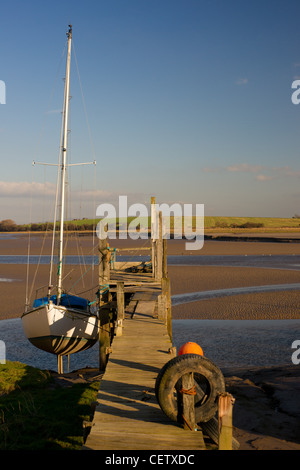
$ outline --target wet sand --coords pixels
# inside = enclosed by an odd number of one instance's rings
[[[186,303],[172,307],[172,315],[174,319],[292,319],[300,319],[300,293],[296,291],[283,291],[268,293],[253,293]],[[169,266],[168,271],[171,282],[171,295],[193,292],[228,288],[296,283],[300,282],[300,272],[296,271],[252,268],[197,266]],[[6,300],[1,302],[0,319],[15,318],[20,317],[24,309],[26,292],[31,293],[30,300],[35,294],[35,287],[47,286],[49,281],[49,267],[45,265],[36,266],[31,264],[29,272],[28,292],[26,290],[27,265],[0,264],[0,279],[7,280],[0,282],[0,298]],[[94,300],[94,296],[97,289],[97,266],[86,274],[80,282],[76,283],[83,272],[78,266],[65,266],[66,275],[65,284],[67,288],[74,286],[72,291],[79,295],[85,292],[89,294],[90,300]],[[45,295],[45,289],[38,294]]]
[[[300,294],[296,291],[283,291],[270,293],[246,294],[187,303],[173,307],[172,314],[174,319],[275,319],[300,318]],[[168,265],[168,274],[171,280],[171,295],[193,292],[227,288],[296,283],[300,282],[300,271],[292,271],[281,269],[269,269],[237,267],[193,266],[176,266]],[[185,240],[168,240],[168,254],[187,255],[289,255],[300,254],[300,243],[218,241],[212,240],[206,241],[202,250],[198,251],[185,251]],[[0,298],[6,300],[1,302],[0,319],[20,317],[24,309],[26,293],[26,265],[0,264]],[[67,254],[77,255],[82,254],[97,255],[98,239],[89,235],[85,235],[76,239],[70,236],[67,246]],[[28,235],[13,235],[6,238],[0,238],[0,255],[26,255],[28,247]],[[50,234],[46,239],[40,234],[32,234],[30,240],[31,254],[39,254],[43,246],[43,254],[49,254],[51,250],[51,238]],[[35,265],[30,265],[29,291],[33,282],[37,286],[48,286],[48,266],[41,264],[37,274]],[[128,248],[128,252],[121,252],[128,255],[137,255],[136,251],[130,251],[131,247],[150,248],[150,240],[129,240],[110,240],[110,246],[120,248]],[[80,283],[76,284],[74,291],[78,294],[90,289],[92,298],[97,285],[97,266],[94,271],[87,274]],[[82,274],[78,267],[66,267],[67,279],[67,287],[71,287]],[[149,254],[148,250],[139,253]]]
[[[230,370],[224,372],[226,387],[226,391],[232,394],[235,399],[233,410],[233,435],[239,442],[241,450],[300,450],[300,403],[299,399],[300,389],[300,366],[291,366],[281,367],[261,368]]]
[[[295,233],[289,242],[279,242],[281,236],[274,234],[274,242],[263,241],[266,237],[262,235],[261,242],[251,241],[243,235],[237,242],[232,236],[232,241],[214,240],[205,240],[202,250],[192,250],[185,240],[168,240],[168,254],[173,255],[267,255],[271,254],[278,255],[289,255],[300,254],[300,243],[293,242],[293,237],[297,238]],[[43,248],[43,254],[51,254],[51,249],[52,237],[50,233],[46,236],[35,232],[30,235],[26,234],[8,234],[0,237],[0,255],[26,255],[28,251],[28,244],[30,244],[30,254],[40,254],[42,246]],[[98,240],[96,236],[88,235],[82,235],[75,237],[70,234],[67,238],[66,254],[97,254]],[[132,247],[145,248],[150,248],[150,240],[133,240],[129,238],[126,240],[109,240],[110,246],[118,248],[128,248],[128,253]],[[288,236],[288,234],[282,234],[283,237]],[[298,237],[300,240],[300,232]]]
[[[300,381],[300,366],[292,366],[224,371],[226,382],[226,390],[233,394],[236,400],[233,413],[234,435],[240,443],[240,450],[300,450],[300,410],[299,403]],[[172,318],[196,319],[300,319],[300,295],[298,291],[283,291],[269,293],[249,294],[193,302],[172,307]],[[168,266],[168,273],[171,280],[171,295],[190,292],[250,286],[296,283],[300,282],[300,271],[277,269],[201,266]],[[300,254],[300,243],[207,241],[200,252],[185,251],[184,241],[171,239],[168,243],[168,254],[213,255],[225,255]],[[0,290],[1,304],[0,319],[21,317],[24,307],[26,284],[26,265],[0,264],[0,278],[11,281],[0,282]],[[27,236],[21,238],[0,240],[0,254],[18,255],[27,253]],[[74,290],[79,294],[90,289],[89,295],[92,299],[97,285],[97,268],[84,278],[85,284],[76,284]],[[92,237],[80,237],[80,252],[87,254],[97,254],[97,245],[91,249]],[[118,240],[109,244],[113,246],[122,247],[150,246],[148,241]],[[41,265],[35,279],[37,285],[48,285],[48,266]],[[77,280],[78,270],[72,266],[66,280],[70,287]],[[39,254],[42,239],[32,237],[32,253]],[[68,254],[78,254],[78,249],[74,240],[70,240]],[[36,266],[30,266],[30,286],[34,279]],[[47,240],[44,245],[50,253],[51,240]]]

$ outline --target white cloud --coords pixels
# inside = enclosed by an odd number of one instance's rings
[[[262,174],[258,174],[256,177],[256,180],[261,181],[268,181],[274,179],[274,176],[270,176]]]
[[[248,78],[240,78],[236,80],[236,84],[239,85],[246,85],[248,82]]]
[[[243,164],[238,164],[226,167],[226,170],[230,172],[247,172],[256,173],[260,171],[260,170],[264,168],[260,165],[250,165],[246,163],[241,163]]]
[[[34,198],[38,197],[47,196],[48,198],[55,197],[56,191],[56,185],[52,183],[48,182],[42,183],[35,182],[31,183],[25,181],[21,182],[14,182],[0,181],[0,197],[11,197],[15,198],[20,197],[28,197],[32,196]],[[80,191],[76,190],[72,192],[72,198],[76,199],[89,200],[94,198],[103,199],[107,199],[111,196],[110,192],[102,190],[86,190]]]
[[[107,200],[112,197],[112,193],[107,191],[101,190],[85,190],[81,191],[72,191],[72,199],[76,200],[80,199],[85,200],[94,200],[92,199],[101,200]]]
[[[50,196],[55,195],[55,185],[51,183],[40,183],[34,182],[36,183],[22,182],[10,182],[0,181],[0,197],[30,197],[31,195],[34,197],[45,195]]]
[[[256,181],[268,181],[282,177],[300,178],[300,171],[292,169],[288,166],[280,167],[272,167],[260,165],[253,165],[246,163],[240,163],[238,164],[232,165],[225,167],[217,167],[213,168],[207,167],[202,170],[203,172],[208,173],[214,173],[222,171],[234,173],[254,173]],[[264,171],[264,173],[261,172]]]

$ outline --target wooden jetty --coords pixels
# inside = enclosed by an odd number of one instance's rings
[[[109,257],[106,240],[100,240],[99,277],[99,286],[109,286],[108,296],[100,307],[101,326],[100,331],[99,351],[100,369],[104,371],[97,398],[97,403],[91,428],[83,449],[98,450],[196,450],[206,449],[201,429],[194,431],[186,430],[179,424],[170,420],[162,411],[155,397],[155,384],[156,378],[162,367],[177,354],[172,346],[170,281],[167,276],[166,247],[161,236],[161,223],[159,240],[152,240],[151,249],[152,268],[150,272],[130,272],[127,266],[121,270],[117,262],[114,270],[109,269]],[[114,318],[111,313],[115,308],[116,313]]]
[[[193,432],[185,430],[177,424],[170,421],[164,414],[157,403],[155,395],[155,380],[162,366],[173,357],[172,344],[170,340],[166,325],[155,317],[156,301],[141,299],[137,303],[133,317],[131,312],[125,313],[122,335],[114,338],[110,355],[98,394],[97,404],[91,430],[84,447],[85,449],[102,450],[152,450],[161,449],[176,450],[205,449],[202,431]]]

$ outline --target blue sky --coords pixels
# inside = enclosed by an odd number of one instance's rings
[[[94,206],[106,202],[116,203],[119,195],[128,195],[128,201],[146,203],[155,195],[158,202],[204,203],[206,215],[291,217],[300,211],[300,107],[291,102],[293,80],[300,78],[300,34],[299,21],[300,5],[298,0],[152,0],[20,1],[12,0],[1,5],[0,49],[1,53],[0,79],[6,84],[6,104],[0,104],[0,148],[2,161],[0,180],[0,219],[13,218],[17,223],[47,219],[43,211],[52,197],[56,174],[52,168],[32,167],[32,160],[56,163],[58,156],[65,59],[63,55],[68,23],[73,24],[73,43],[79,71],[78,77],[75,57],[72,58],[71,95],[71,162],[97,160],[97,168],[72,169],[72,182],[76,198],[81,201],[81,216],[93,216]],[[82,102],[80,82],[85,95]]]

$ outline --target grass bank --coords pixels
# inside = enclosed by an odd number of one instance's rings
[[[82,374],[76,374],[83,379],[80,383],[73,381],[59,383],[56,379],[56,374],[47,370],[42,370],[17,362],[9,362],[0,365],[0,450],[79,450],[83,444],[86,436],[86,423],[90,421],[93,413],[92,404],[96,399],[100,381],[92,377],[84,378]]]
[[[256,232],[285,231],[300,231],[300,217],[283,218],[261,217],[239,217],[217,216],[204,216],[204,229],[207,231],[238,231],[252,230]],[[36,223],[29,225],[13,225],[2,228],[0,223],[0,231],[24,232],[29,231],[42,232],[53,229],[53,224],[49,223]],[[94,231],[100,219],[95,220],[91,219],[82,219],[65,222],[66,228],[70,231],[89,232]],[[116,226],[116,230],[121,229],[126,229],[132,225],[132,230],[136,230],[135,226],[136,220],[133,216],[125,219],[121,219],[117,218],[115,222]],[[151,221],[150,217],[138,219],[143,227],[148,227],[149,231],[151,228]],[[170,221],[171,231],[174,226],[174,218],[171,214]],[[195,217],[193,217],[193,227],[196,227]],[[185,225],[182,218],[182,226]]]

